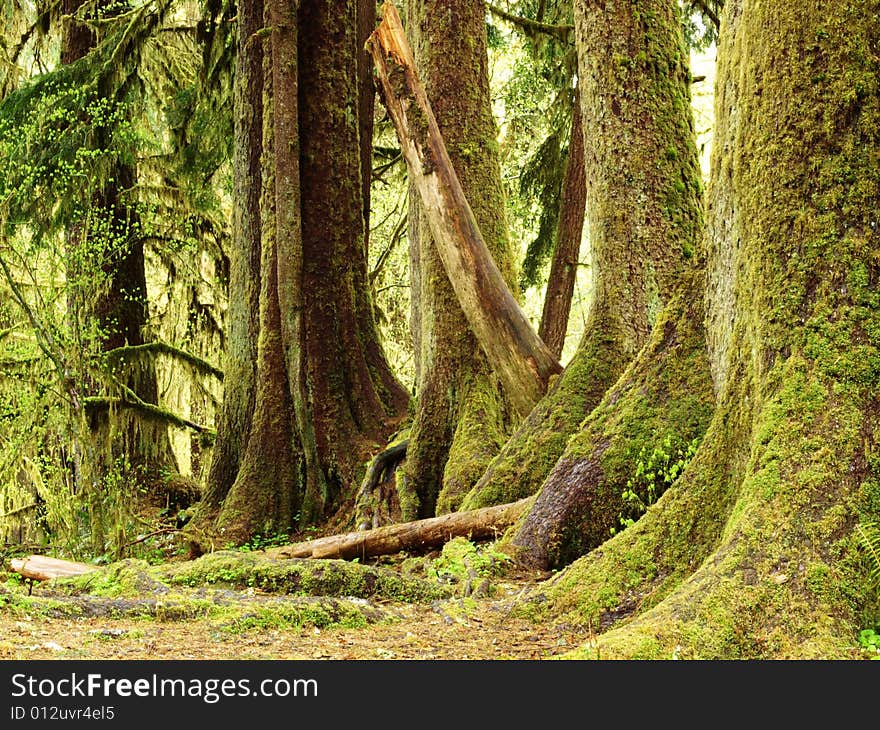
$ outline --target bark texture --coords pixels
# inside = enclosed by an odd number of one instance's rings
[[[553,256],[546,289],[540,326],[538,334],[557,359],[561,357],[564,348],[576,278],[585,217],[587,197],[582,113],[580,103],[580,94],[576,91],[573,105],[569,146],[561,192],[560,214]]]
[[[236,183],[235,252],[230,309],[230,357],[241,358],[233,366],[241,381],[229,383],[206,508],[209,517],[218,511],[213,530],[223,543],[239,543],[256,534],[277,533],[322,520],[358,487],[361,468],[376,444],[384,442],[406,410],[408,396],[388,366],[377,332],[367,285],[359,114],[357,1],[306,0],[294,4],[270,0],[241,8],[236,106]]]
[[[414,61],[400,21],[390,2],[385,9],[386,16],[373,38],[372,48],[386,104],[398,135],[411,180],[420,194],[420,202],[438,253],[461,308],[492,369],[499,377],[512,404],[525,416],[545,391],[548,378],[562,369],[532,328],[527,317],[512,294],[486,246],[449,156],[426,95],[416,73]]]
[[[784,6],[741,0],[728,0],[722,21],[709,208],[708,322],[719,403],[702,445],[681,478],[640,521],[568,567],[546,589],[542,605],[606,628],[594,648],[575,655],[630,658],[810,658],[854,656],[858,629],[876,623],[879,604],[855,530],[857,523],[880,514],[877,462],[872,456],[878,430],[880,363],[876,207],[880,185],[880,82],[874,50],[880,38],[880,19],[866,0],[791,2]]]
[[[299,114],[304,310],[308,381],[319,460],[326,478],[325,510],[333,505],[345,489],[359,484],[359,471],[378,442],[382,444],[406,411],[409,396],[394,376],[384,356],[372,310],[367,279],[359,134],[359,91],[356,72],[358,57],[357,1],[303,0],[299,8]]]
[[[442,546],[454,537],[465,537],[471,540],[484,540],[496,538],[526,509],[530,500],[526,499],[514,504],[494,506],[471,512],[457,512],[416,521],[384,526],[374,529],[327,537],[287,546],[270,551],[271,557],[288,558],[363,559],[376,556],[394,554],[402,551],[421,552]]]
[[[563,452],[569,439],[646,342],[659,314],[672,295],[679,275],[691,263],[702,224],[700,179],[695,159],[689,89],[689,69],[676,4],[663,0],[576,3],[575,12],[587,187],[587,220],[592,255],[595,291],[585,333],[574,357],[550,391],[521,424],[464,502],[463,509],[512,501],[536,492]]]
[[[207,481],[200,508],[208,519],[213,519],[235,480],[251,428],[256,384],[257,340],[259,329],[259,292],[261,248],[260,196],[262,188],[261,160],[263,132],[263,45],[255,35],[263,25],[263,0],[243,4],[239,12],[234,94],[233,196],[236,202],[232,215],[232,240],[229,257],[228,307],[225,324],[224,395],[217,419],[217,438],[212,452]]]
[[[280,0],[269,0],[264,7],[264,23],[273,30],[263,53],[263,75],[262,184],[260,202],[260,280],[255,397],[252,424],[234,482],[224,500],[216,524],[217,533],[224,544],[238,544],[257,534],[272,534],[290,530],[297,521],[305,490],[306,459],[294,409],[299,393],[289,377],[282,318],[289,315],[288,309],[282,314],[279,292],[279,247],[285,247],[290,253],[302,250],[296,201],[290,199],[299,184],[293,151],[297,150],[297,29],[294,8]],[[253,35],[250,42],[260,42]],[[292,286],[299,291],[299,281]]]
[[[418,317],[419,369],[418,400],[405,467],[407,490],[400,498],[405,520],[457,509],[463,495],[470,489],[507,436],[513,415],[468,325],[432,239],[424,215],[418,223],[418,253],[410,259],[418,261]],[[449,155],[487,247],[509,287],[514,280],[505,219],[496,144],[496,130],[489,99],[484,2],[412,0],[408,14],[408,33],[415,38],[417,66]]]

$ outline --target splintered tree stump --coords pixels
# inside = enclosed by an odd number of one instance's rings
[[[441,546],[455,537],[466,537],[472,540],[494,539],[517,519],[534,500],[531,496],[517,502],[470,511],[452,513],[432,518],[386,526],[375,529],[326,537],[306,542],[298,543],[266,551],[267,555],[276,558],[332,558],[347,559],[372,557],[392,554],[403,551],[421,552]]]
[[[396,131],[409,174],[420,196],[432,236],[444,268],[470,327],[493,370],[502,381],[511,403],[522,415],[526,415],[547,390],[549,379],[563,370],[560,363],[539,337],[505,281],[486,244],[453,166],[424,88],[418,78],[412,54],[398,14],[393,4],[387,1],[382,8],[383,21],[367,41],[377,72],[378,88]]]
[[[97,570],[97,566],[38,555],[31,555],[24,558],[11,560],[10,564],[12,571],[32,580],[44,581],[60,577],[67,577],[79,575]]]

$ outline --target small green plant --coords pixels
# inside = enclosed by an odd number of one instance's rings
[[[628,481],[622,493],[624,507],[619,519],[619,527],[611,527],[611,534],[630,526],[643,515],[676,480],[684,470],[696,452],[700,442],[698,437],[687,443],[676,443],[672,434],[667,434],[660,444],[651,448],[643,446],[638,455],[634,474]]]
[[[290,542],[290,535],[286,532],[281,532],[269,535],[255,534],[249,541],[235,548],[229,547],[244,552],[257,551],[261,551],[271,547],[281,546]]]
[[[880,660],[880,633],[876,633],[880,630],[880,625],[876,627],[862,630],[859,635],[859,644],[862,649],[873,654],[872,660]]]
[[[511,558],[503,553],[496,551],[490,546],[478,546],[463,537],[457,537],[446,543],[439,557],[432,562],[431,569],[435,576],[443,582],[458,583],[474,577],[487,578],[501,573],[506,563],[510,562]]]

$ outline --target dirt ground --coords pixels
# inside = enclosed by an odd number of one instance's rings
[[[392,616],[389,620],[359,628],[250,629],[234,633],[226,632],[218,621],[206,618],[162,622],[154,618],[113,619],[109,618],[48,618],[41,616],[11,615],[0,608],[0,659],[86,659],[90,660],[143,659],[321,659],[344,660],[542,660],[558,656],[590,640],[584,631],[570,626],[538,624],[510,616],[509,600],[530,583],[524,579],[499,584],[493,598],[468,601],[467,610],[455,610],[456,602],[427,605],[375,603]]]

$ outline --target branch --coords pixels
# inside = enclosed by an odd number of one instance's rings
[[[216,435],[214,430],[178,415],[168,410],[142,400],[130,389],[123,385],[123,397],[99,396],[87,397],[83,399],[83,406],[88,411],[108,410],[112,407],[131,409],[145,415],[181,428],[189,428],[201,434]]]
[[[534,497],[528,497],[513,503],[493,506],[471,511],[448,513],[440,516],[411,522],[388,525],[374,529],[325,537],[268,550],[265,555],[275,559],[308,558],[362,559],[383,555],[393,554],[401,551],[422,552],[441,546],[456,536],[464,536],[473,541],[495,539],[521,515],[534,501]]]
[[[574,25],[556,25],[544,23],[510,13],[492,4],[487,4],[488,10],[494,15],[507,21],[525,31],[527,35],[530,34],[540,33],[553,36],[564,43],[568,42],[570,34],[574,31]]]
[[[720,30],[720,19],[718,15],[709,5],[705,0],[691,0],[692,6],[699,10],[704,16],[708,18],[715,28],[716,32]]]
[[[207,361],[187,351],[165,342],[156,341],[140,345],[119,347],[108,351],[104,354],[110,358],[123,359],[145,353],[165,354],[183,361],[191,365],[201,372],[212,375],[222,381],[224,377],[224,371]]]

